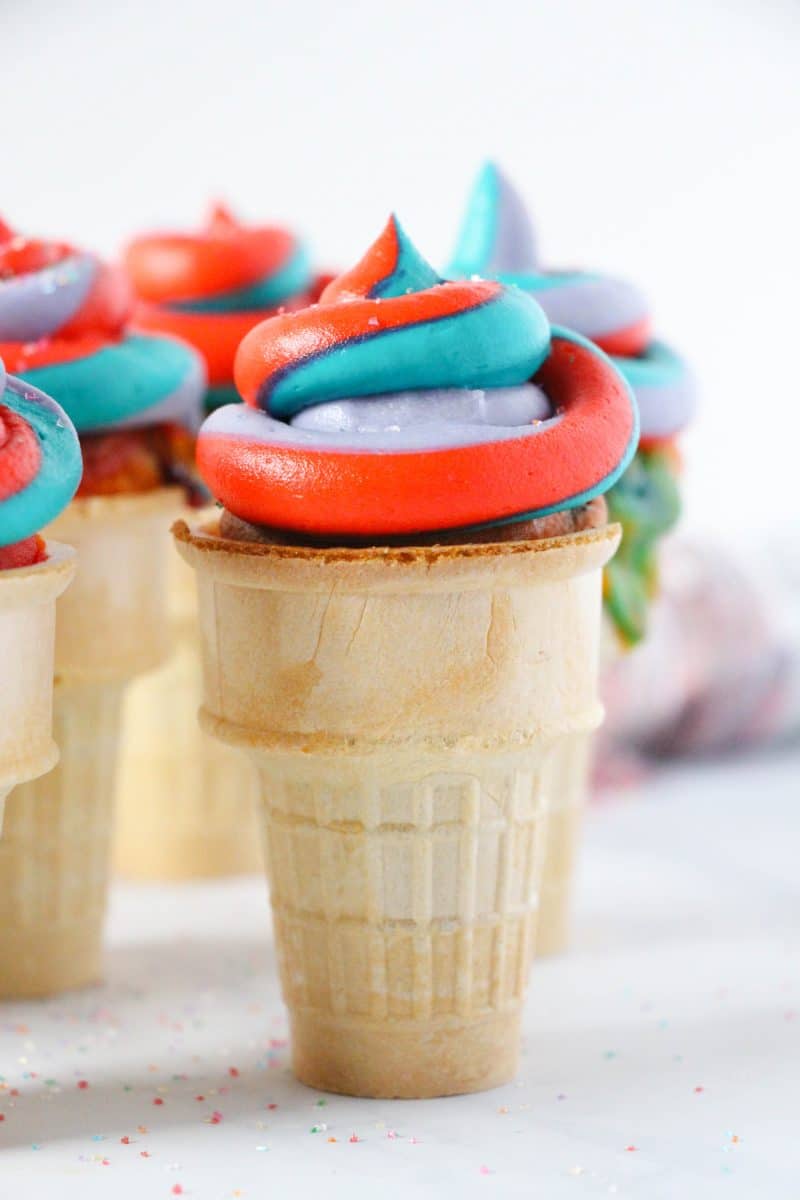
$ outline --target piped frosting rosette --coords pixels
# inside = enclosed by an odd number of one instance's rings
[[[318,305],[267,320],[246,335],[237,355],[234,378],[246,403],[220,408],[204,422],[198,440],[198,467],[210,490],[229,512],[249,523],[316,536],[354,538],[401,536],[522,521],[586,503],[612,486],[634,454],[638,433],[637,413],[630,389],[602,352],[579,336],[550,327],[542,309],[526,293],[494,281],[445,282],[419,255],[393,217],[359,264],[327,287]]]
[[[174,339],[130,332],[127,327],[130,311],[129,289],[122,273],[94,256],[63,243],[35,240],[17,236],[0,224],[0,353],[10,371],[59,401],[80,433],[134,429],[168,422],[196,427],[205,379],[202,362],[192,349]]]
[[[535,233],[525,203],[511,182],[493,162],[484,164],[474,183],[455,252],[447,272],[454,277],[482,276],[517,286],[534,296],[551,320],[585,335],[610,354],[635,391],[640,413],[642,446],[646,446],[674,438],[690,421],[695,405],[695,386],[686,364],[667,344],[650,338],[651,317],[648,303],[640,291],[627,282],[604,275],[579,271],[555,271],[542,268]]]
[[[0,569],[29,565],[46,557],[45,546],[38,533],[64,509],[74,495],[81,477],[81,455],[76,431],[64,411],[51,399],[35,388],[6,374],[4,364],[0,359]]]
[[[172,333],[191,343],[205,358],[209,379],[206,406],[213,408],[239,399],[233,384],[233,361],[240,341],[253,326],[282,308],[300,307],[308,302],[313,282],[307,248],[290,231],[276,226],[243,226],[224,206],[216,205],[204,227],[196,233],[163,232],[140,236],[127,247],[125,265],[137,298],[136,323],[143,328]]]

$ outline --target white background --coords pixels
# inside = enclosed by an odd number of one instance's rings
[[[796,519],[800,390],[796,360],[800,258],[797,236],[800,6],[792,0],[467,0],[285,0],[140,0],[128,6],[100,0],[0,0],[2,180],[1,201],[7,220],[32,232],[60,234],[113,253],[128,234],[156,223],[194,224],[211,196],[226,196],[251,219],[285,219],[308,235],[321,263],[348,266],[372,239],[393,207],[421,248],[438,265],[447,260],[472,172],[491,153],[515,176],[537,215],[544,252],[552,265],[582,265],[629,275],[651,294],[659,333],[684,349],[701,377],[703,408],[689,442],[688,523],[696,528],[752,531]]]

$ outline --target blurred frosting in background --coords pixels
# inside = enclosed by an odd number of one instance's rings
[[[280,311],[304,306],[317,298],[309,254],[305,244],[287,228],[265,225],[253,226],[242,224],[226,206],[212,205],[206,223],[196,231],[158,231],[137,236],[126,249],[123,261],[137,299],[136,322],[143,329],[173,334],[192,344],[203,356],[208,371],[207,410],[240,400],[233,382],[233,364],[237,346],[253,326]]]
[[[605,572],[605,600],[607,612],[623,645],[636,645],[646,634],[649,607],[658,589],[658,545],[680,516],[679,474],[680,462],[675,440],[692,416],[695,398],[693,379],[682,359],[665,343],[652,339],[650,307],[641,292],[635,286],[611,276],[578,270],[555,270],[542,266],[533,225],[524,201],[512,183],[494,162],[486,162],[476,176],[448,273],[456,277],[489,277],[513,285],[534,296],[551,320],[591,339],[605,351],[632,387],[638,403],[641,426],[640,448],[629,468],[608,494],[609,515],[623,526],[623,544]]]
[[[94,254],[64,242],[19,235],[0,221],[0,352],[8,369],[62,404],[80,434],[135,429],[170,422],[194,428],[198,421],[198,397],[205,383],[201,361],[187,346],[171,338],[149,336],[131,329],[131,296],[123,273]]]

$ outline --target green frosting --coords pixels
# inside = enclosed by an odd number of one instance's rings
[[[605,571],[604,592],[606,610],[624,643],[631,646],[640,641],[646,632],[649,605],[657,589],[657,554],[659,541],[675,524],[681,512],[674,457],[667,449],[638,450],[627,470],[607,494],[609,519],[621,524],[623,531],[621,546]]]

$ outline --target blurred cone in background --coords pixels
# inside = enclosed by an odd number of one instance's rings
[[[4,679],[0,691],[0,829],[2,833],[5,801],[13,786],[48,772],[58,760],[58,748],[52,737],[52,697],[56,599],[70,583],[75,571],[75,553],[70,547],[49,542],[46,561],[28,567],[0,572],[0,659]]]
[[[0,842],[0,997],[44,996],[95,982],[101,977],[102,934],[106,905],[115,772],[120,731],[120,703],[128,679],[157,665],[168,649],[165,588],[166,546],[163,531],[169,516],[179,511],[179,490],[164,487],[144,494],[75,499],[47,531],[75,546],[79,563],[74,584],[59,600],[56,624],[54,734],[61,753],[59,764],[50,774],[16,789],[8,800],[5,832]]]
[[[256,775],[246,755],[216,741],[199,728],[197,714],[202,698],[202,677],[195,577],[176,551],[166,530],[169,545],[168,586],[174,652],[163,666],[135,681],[127,691],[123,707],[123,738],[118,787],[114,858],[116,869],[129,878],[175,880],[261,872],[262,856],[256,821]],[[194,509],[189,516],[202,519],[203,514]]]
[[[335,551],[243,544],[216,537],[214,524],[195,535],[181,522],[175,530],[181,553],[198,573],[205,687],[202,723],[219,738],[246,749],[258,766],[263,827],[283,993],[291,1015],[293,1070],[310,1087],[356,1095],[418,1097],[476,1091],[508,1081],[518,1068],[520,1017],[533,942],[546,829],[548,763],[560,739],[590,733],[601,717],[596,691],[602,567],[618,544],[617,526],[541,543]]]

